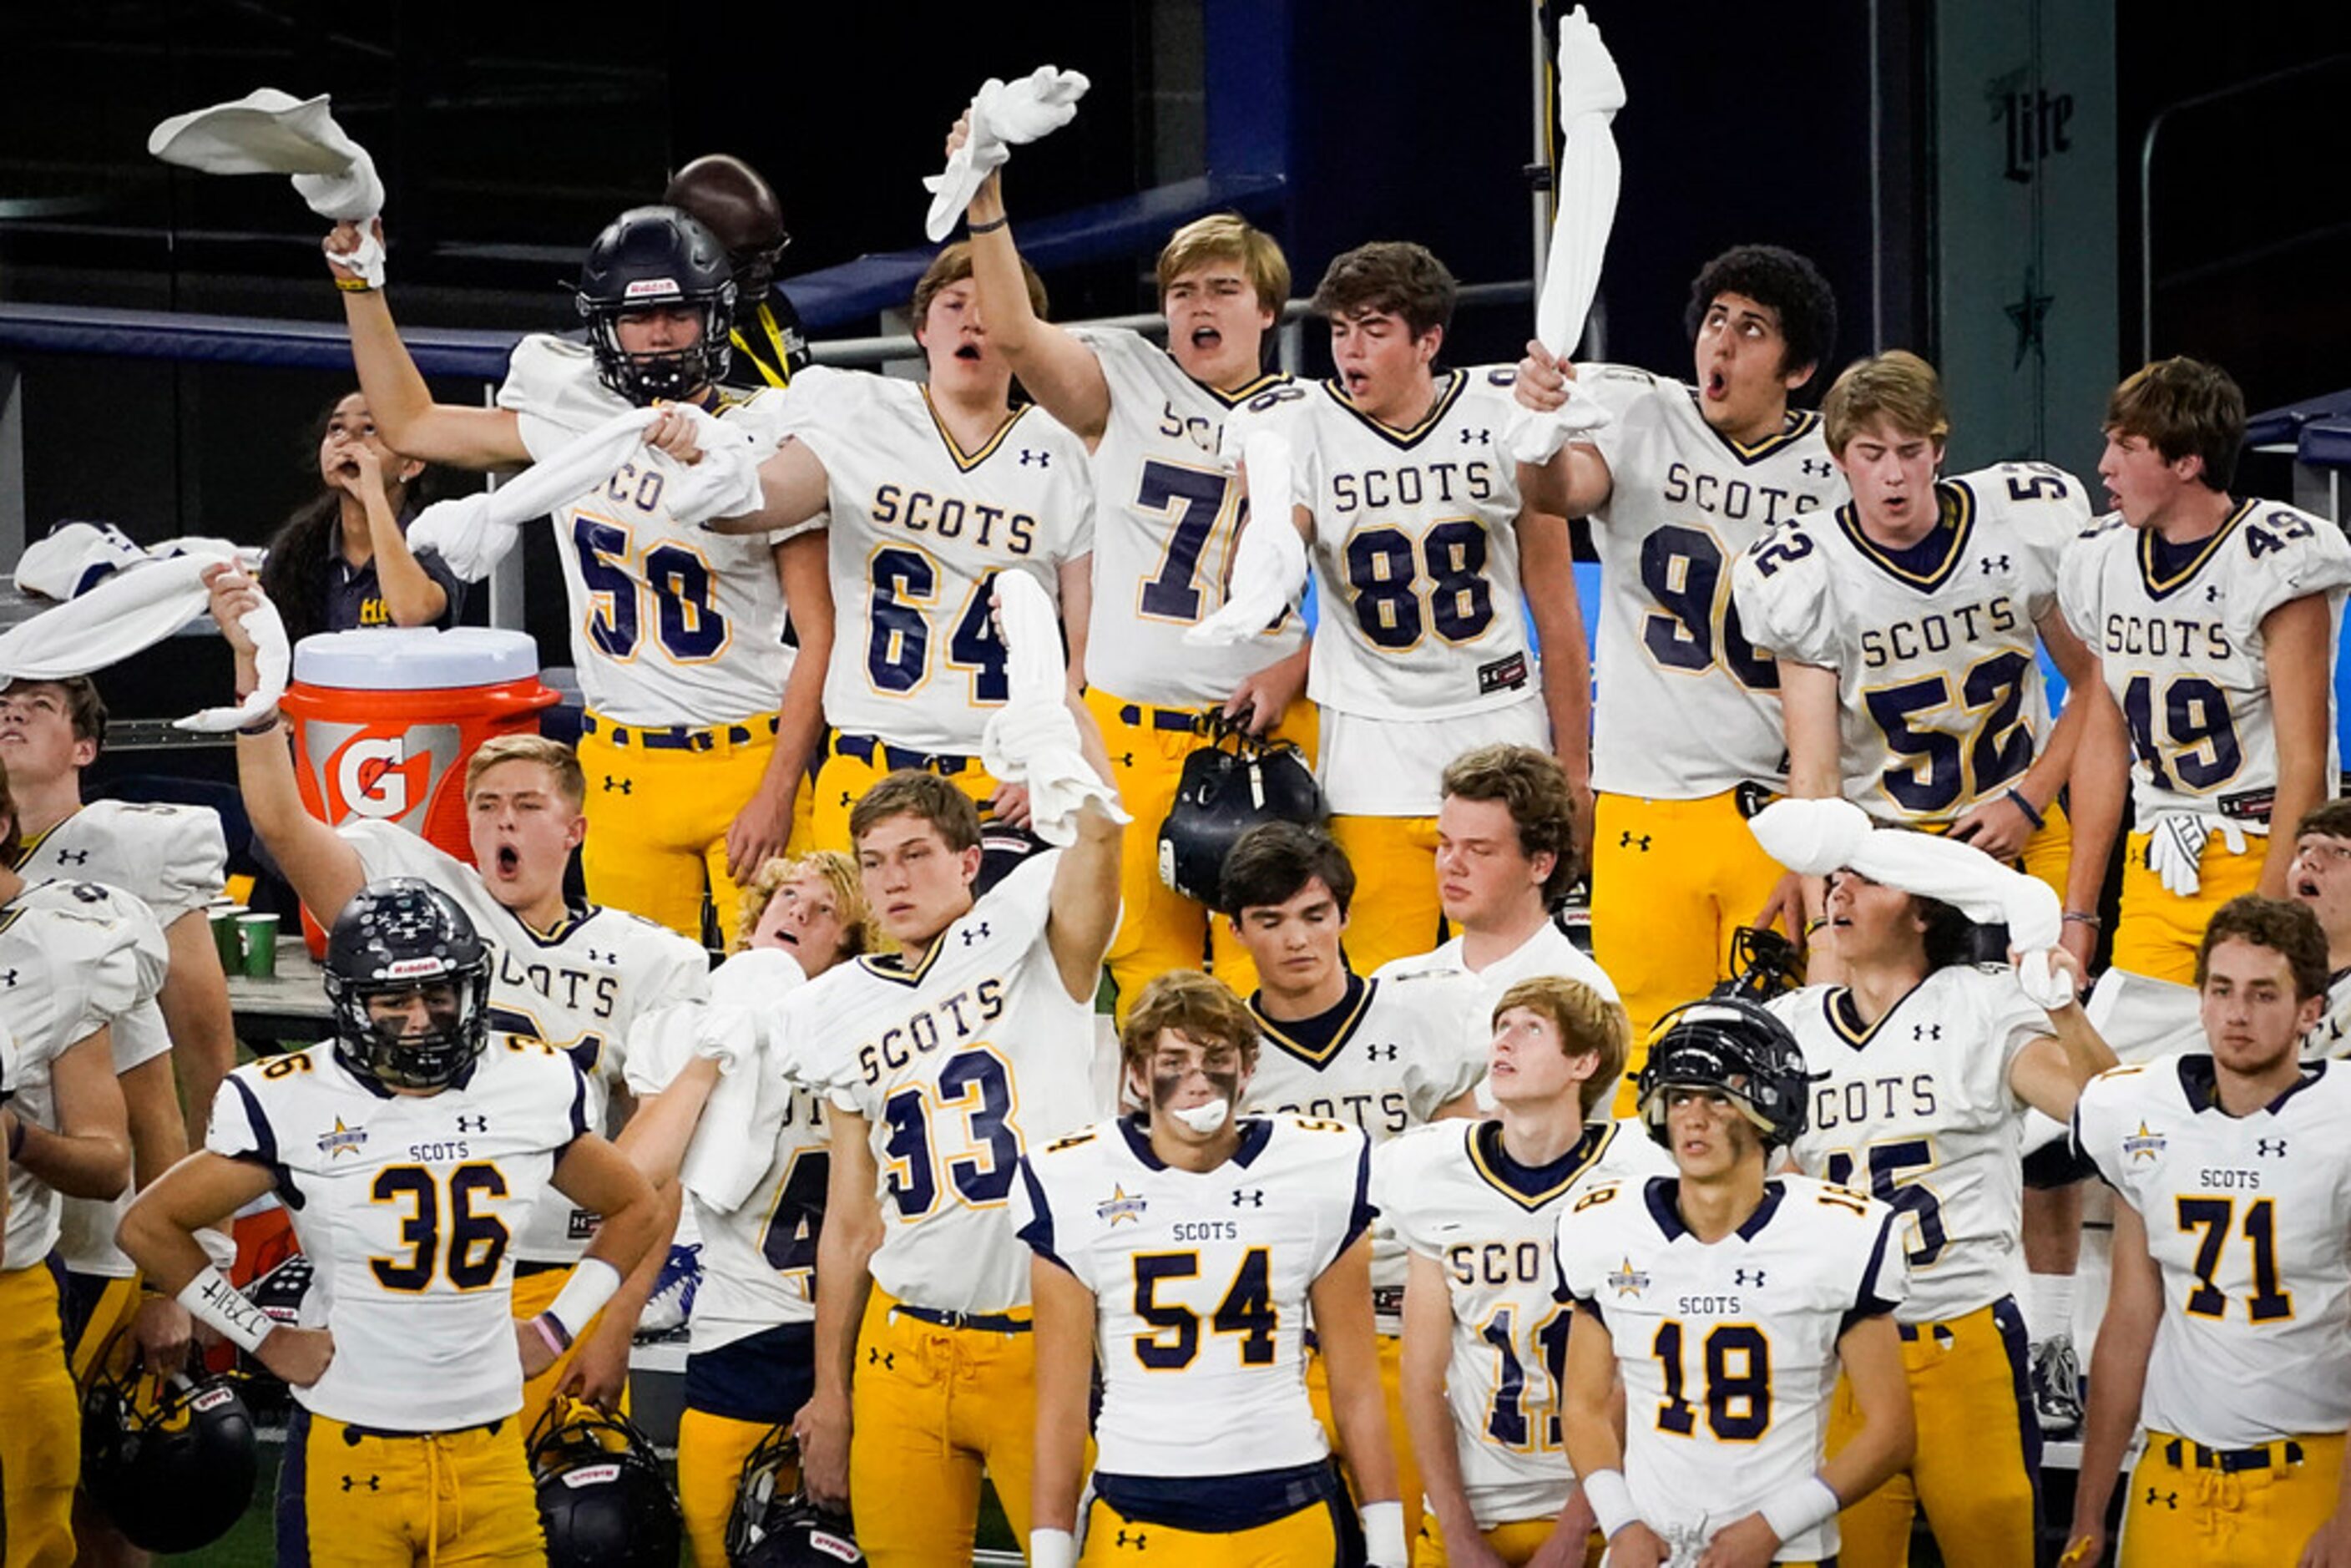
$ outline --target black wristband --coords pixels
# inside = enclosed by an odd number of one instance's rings
[[[967,223],[966,232],[967,235],[977,235],[995,232],[1007,226],[1008,223],[1008,215],[1001,215],[996,219],[977,224]]]

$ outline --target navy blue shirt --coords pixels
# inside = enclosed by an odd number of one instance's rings
[[[321,627],[327,632],[395,625],[382,594],[374,557],[363,566],[352,567],[339,548],[329,551],[323,587]],[[462,607],[465,585],[436,553],[428,549],[415,552],[418,564],[444,591],[447,600],[444,612],[430,624],[442,628],[455,625]]]

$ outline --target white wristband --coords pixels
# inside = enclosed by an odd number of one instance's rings
[[[553,1319],[568,1339],[574,1339],[620,1289],[622,1275],[611,1263],[596,1258],[582,1258],[544,1314]]]
[[[1401,1501],[1394,1500],[1366,1503],[1358,1512],[1365,1544],[1365,1561],[1373,1568],[1403,1568],[1410,1562],[1405,1551],[1403,1509]]]
[[[178,1294],[176,1300],[195,1318],[214,1328],[227,1341],[248,1354],[256,1352],[262,1342],[277,1326],[263,1311],[230,1284],[216,1268],[208,1263]]]
[[[1593,1511],[1595,1521],[1604,1539],[1612,1540],[1620,1531],[1638,1519],[1625,1479],[1620,1470],[1610,1469],[1596,1471],[1581,1479],[1585,1498]]]
[[[1782,1543],[1810,1531],[1834,1516],[1842,1507],[1836,1493],[1816,1475],[1779,1491],[1758,1511]]]
[[[1029,1534],[1028,1568],[1074,1568],[1077,1559],[1077,1550],[1074,1536],[1070,1531],[1037,1527]]]

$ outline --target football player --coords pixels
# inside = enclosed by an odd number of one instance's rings
[[[1625,1115],[1649,1030],[1661,1012],[1731,975],[1735,930],[1771,925],[1783,876],[1747,832],[1743,820],[1786,780],[1775,664],[1749,642],[1730,593],[1730,564],[1771,525],[1843,498],[1844,486],[1821,439],[1819,416],[1789,404],[1829,359],[1837,329],[1834,292],[1809,258],[1777,246],[1744,245],[1712,258],[1693,279],[1685,322],[1693,340],[1693,384],[1614,365],[1563,366],[1537,343],[1520,363],[1513,394],[1531,408],[1559,407],[1572,373],[1615,418],[1562,449],[1531,491],[1543,509],[1587,518],[1602,570],[1593,724],[1593,934],[1596,957],[1623,988],[1634,1050],[1616,1110]]]
[[[2049,1013],[2026,999],[2010,970],[1969,963],[1972,927],[1956,909],[1845,871],[1828,877],[1827,920],[1844,983],[1812,986],[1767,1004],[1796,1038],[1812,1077],[1808,1125],[1789,1150],[1803,1175],[1870,1191],[1897,1213],[1911,1284],[1895,1313],[1920,1437],[1912,1463],[1840,1514],[1840,1562],[1861,1568],[1906,1563],[1915,1515],[1923,1506],[1945,1563],[1991,1568],[2031,1561],[2039,1515],[2040,1421],[2020,1394],[2029,1385],[2029,1343],[2018,1300],[2023,1286],[2021,1145],[2027,1107],[2065,1123],[2083,1082],[2115,1061],[2076,1003]],[[1841,1451],[1861,1412],[1849,1393],[1840,1393],[1830,1416],[1829,1451]]]
[[[677,523],[662,499],[681,459],[649,451],[553,517],[570,612],[570,649],[588,709],[580,750],[590,778],[589,817],[605,825],[581,849],[586,884],[594,898],[698,937],[706,885],[720,932],[735,927],[737,878],[786,847],[799,790],[821,731],[819,692],[832,628],[822,540],[812,532],[727,539]],[[435,402],[401,340],[383,295],[339,261],[359,243],[356,228],[342,225],[328,240],[362,389],[385,441],[409,455],[468,469],[514,468],[556,453],[613,414],[662,401],[688,402],[749,427],[765,448],[778,443],[789,417],[781,391],[743,396],[722,390],[731,352],[726,338],[736,290],[726,254],[710,232],[678,210],[654,205],[624,212],[588,248],[577,297],[590,342],[534,334],[519,342],[494,409]],[[788,598],[800,653],[783,643]]]
[[[1144,1111],[1062,1138],[1023,1157],[1013,1205],[1019,1237],[1035,1253],[1037,1450],[1029,1562],[1037,1568],[1120,1563],[1133,1542],[1155,1561],[1208,1568],[1241,1562],[1305,1567],[1348,1560],[1342,1489],[1323,1432],[1300,1386],[1309,1308],[1361,1499],[1364,1560],[1378,1568],[1401,1568],[1408,1560],[1371,1334],[1369,1150],[1363,1133],[1343,1121],[1241,1113],[1259,1046],[1256,1018],[1222,982],[1194,970],[1156,977],[1139,998],[1122,1033],[1123,1084]],[[1090,1400],[1099,1373],[1093,1473],[1083,1473]],[[1091,1484],[1081,1560],[1075,1546],[1081,1491]]]
[[[697,944],[642,916],[607,906],[568,904],[563,885],[569,857],[587,830],[581,766],[568,747],[536,736],[493,737],[467,758],[465,793],[474,864],[468,865],[392,823],[362,819],[331,829],[304,809],[287,745],[272,718],[240,733],[236,745],[240,789],[255,828],[306,906],[322,922],[332,922],[364,884],[389,876],[417,876],[456,899],[494,955],[491,1028],[544,1042],[574,1060],[588,1082],[590,1124],[601,1132],[623,1077],[629,1034],[637,1016],[707,995],[707,958]],[[657,1257],[624,1290],[572,1354],[527,1389],[525,1427],[532,1425],[559,1385],[612,1409],[625,1393],[628,1354],[637,1317],[659,1269]],[[597,1225],[596,1215],[549,1201],[537,1205],[514,1235],[517,1312],[529,1318],[564,1290]],[[212,609],[235,653],[236,689],[248,691],[256,679],[253,647],[237,617],[251,601],[250,580],[231,568],[212,577]]]
[[[2124,380],[2109,399],[2100,476],[2116,511],[2065,552],[2059,587],[2064,614],[2092,651],[2109,714],[2117,708],[2128,734],[2134,825],[2127,841],[2111,965],[2091,1003],[2103,1032],[2126,1061],[2194,1041],[2196,998],[2189,988],[2199,936],[2212,913],[2240,893],[2286,896],[2295,843],[2272,824],[2293,824],[2335,792],[2333,673],[2346,586],[2351,586],[2351,547],[2335,524],[2290,507],[2229,494],[2246,422],[2241,392],[2221,369],[2178,357],[2150,364]]]
[[[77,1558],[73,1512],[80,1454],[78,1400],[60,1331],[60,1291],[47,1259],[59,1236],[62,1202],[70,1197],[110,1206],[132,1179],[132,1148],[120,1071],[138,1068],[114,1040],[114,1024],[134,1009],[142,988],[152,997],[163,950],[151,915],[134,901],[95,887],[56,884],[35,890],[11,870],[20,847],[5,773],[0,773],[0,1031],[15,1037],[10,1098],[0,1113],[8,1192],[0,1256],[0,1376],[10,1389],[6,1418],[0,1421],[0,1517],[6,1521],[2,1552],[8,1568],[62,1568]],[[168,1045],[156,1029],[146,1032],[145,1057],[162,1061],[168,1084]]]
[[[1404,1308],[1404,1405],[1428,1502],[1415,1550],[1416,1567],[1525,1565],[1549,1546],[1546,1563],[1583,1563],[1593,1518],[1566,1466],[1558,1401],[1571,1310],[1553,1299],[1549,1245],[1573,1197],[1595,1183],[1672,1171],[1665,1154],[1625,1123],[1588,1120],[1604,1108],[1629,1047],[1625,1012],[1589,986],[1553,976],[1516,983],[1494,1008],[1488,1068],[1499,1118],[1418,1132],[1374,1152],[1374,1199],[1411,1253]]]
[[[2331,800],[2304,816],[2295,834],[2296,857],[2290,873],[2290,895],[2311,909],[2327,940],[2329,972],[2326,1005],[2320,1020],[2304,1040],[2305,1059],[2339,1057],[2351,1053],[2351,803]]]
[[[1915,1425],[1893,1313],[1906,1294],[1906,1269],[1891,1208],[1857,1192],[1796,1176],[1767,1176],[1767,1164],[1805,1129],[1807,1081],[1802,1051],[1782,1023],[1754,1003],[1720,997],[1689,1004],[1662,1019],[1640,1081],[1641,1113],[1679,1173],[1590,1186],[1560,1221],[1556,1242],[1560,1278],[1577,1312],[1568,1340],[1562,1418],[1567,1451],[1616,1568],[1654,1568],[1668,1560],[1745,1564],[1832,1562],[1838,1549],[1836,1514],[1844,1501],[1867,1496],[1910,1459]],[[1832,1387],[1840,1369],[1862,1417],[1859,1429],[1823,1464]],[[1620,1442],[1611,1404],[1619,1397],[1626,1436]]]
[[[340,906],[323,965],[336,1024],[331,1041],[236,1069],[224,1085],[203,1150],[141,1193],[123,1220],[120,1240],[156,1285],[290,1385],[298,1406],[288,1429],[277,1506],[278,1561],[543,1563],[546,1554],[524,1444],[523,1379],[549,1366],[658,1243],[669,1218],[643,1177],[590,1125],[587,1082],[569,1055],[540,1039],[490,1034],[492,952],[455,899],[416,878],[393,878],[362,886]],[[277,1326],[209,1265],[193,1233],[270,1192],[285,1204],[316,1273],[303,1326]],[[528,1322],[510,1315],[516,1239],[549,1186],[604,1220],[563,1292]]]
[[[1458,988],[1442,979],[1365,980],[1348,965],[1341,947],[1357,881],[1343,850],[1323,832],[1292,823],[1274,821],[1245,832],[1226,859],[1221,892],[1240,946],[1252,957],[1260,986],[1249,1003],[1259,1034],[1244,1109],[1353,1123],[1378,1150],[1411,1128],[1441,1117],[1472,1115],[1483,1060],[1460,1049]],[[1406,1256],[1389,1226],[1374,1224],[1370,1268],[1376,1347],[1407,1539],[1417,1533],[1421,1481],[1405,1437],[1400,1374]],[[1332,1420],[1326,1368],[1319,1355],[1309,1354],[1309,1397],[1344,1456],[1350,1451]]]
[[[831,1166],[818,1254],[815,1394],[796,1423],[809,1490],[821,1503],[857,1502],[860,1543],[875,1564],[922,1567],[969,1558],[983,1468],[1019,1538],[1028,1536],[1035,1426],[1030,1393],[1035,1362],[1026,1251],[1011,1230],[1006,1207],[1021,1152],[1078,1129],[1094,1116],[1092,1001],[1116,916],[1121,825],[1097,803],[1081,809],[1071,845],[1027,859],[976,900],[970,891],[982,857],[977,806],[950,779],[912,768],[890,776],[859,799],[852,821],[865,894],[895,952],[841,966],[782,999],[765,1024],[790,1077],[830,1093]],[[1109,777],[1098,734],[1074,704],[1064,711],[1096,778]]]
[[[2351,1111],[2351,1082],[2335,1062],[2301,1062],[2299,1042],[2320,1016],[2327,976],[2325,938],[2307,909],[2249,894],[2214,914],[2197,953],[2196,977],[2207,1048],[2113,1069],[2083,1090],[2074,1121],[2075,1145],[2116,1192],[2111,1290],[2093,1355],[2090,1398],[2067,1565],[2103,1562],[2109,1500],[2133,1430],[2143,1426],[2147,1440],[2123,1504],[2119,1562],[2126,1568],[2191,1562],[2214,1567],[2351,1563],[2351,1509],[2344,1496],[2346,1427],[2351,1427],[2351,1367],[2340,1354],[2351,1312],[2351,1150],[2342,1133]]]
[[[786,386],[811,360],[799,314],[776,283],[775,269],[790,240],[775,191],[758,172],[738,157],[716,152],[693,159],[678,170],[662,193],[661,204],[684,211],[708,229],[726,250],[735,289],[728,338],[733,353],[721,384],[747,391]]]
[[[716,1058],[692,1051],[653,1049],[642,1028],[631,1051],[627,1078],[640,1103],[618,1145],[658,1186],[683,1185],[699,1238],[701,1279],[694,1302],[678,1444],[679,1498],[696,1563],[706,1568],[726,1568],[727,1527],[746,1460],[773,1428],[789,1423],[810,1396],[813,1374],[814,1272],[830,1164],[820,1100],[805,1090],[782,1086],[766,1098],[756,1092],[714,1106],[722,1070]],[[738,951],[712,975],[712,1000],[720,1007],[752,1007],[862,953],[870,945],[871,916],[854,863],[843,855],[821,852],[801,860],[770,862],[747,883]],[[731,1134],[755,1151],[736,1166],[721,1163]],[[680,1180],[697,1136],[706,1160]],[[757,1057],[732,1065],[737,1076],[756,1071]],[[715,1126],[703,1135],[697,1123],[707,1112]],[[786,1493],[795,1482],[788,1471],[776,1483]]]
[[[1439,976],[1456,978],[1458,1054],[1482,1060],[1494,1005],[1511,984],[1543,974],[1576,979],[1614,1002],[1618,996],[1608,976],[1573,942],[1552,915],[1573,880],[1573,789],[1567,773],[1551,755],[1532,747],[1497,744],[1468,752],[1449,761],[1440,775],[1436,878],[1441,913],[1456,936],[1428,953],[1395,959],[1374,974],[1375,980],[1416,983]]]
[[[2085,968],[2094,947],[2108,846],[2120,823],[2123,740],[2109,704],[2072,702],[2052,726],[2037,653],[2043,650],[2074,688],[2095,683],[2095,664],[2056,606],[2057,559],[2088,519],[2088,502],[2077,480],[2050,465],[2011,463],[1950,478],[1939,477],[1949,421],[1936,371],[1915,354],[1896,350],[1855,363],[1838,377],[1822,405],[1826,445],[1854,494],[1845,506],[1801,514],[1757,542],[1733,564],[1734,598],[1750,637],[1777,656],[1792,795],[1847,798],[1877,817],[1946,831],[2044,881],[2065,901],[2067,949]],[[2067,805],[2083,828],[2079,853],[2058,793],[2071,782]]]
[[[1452,274],[1422,246],[1382,241],[1335,257],[1314,293],[1312,308],[1328,319],[1338,378],[1319,386],[1276,387],[1226,423],[1225,450],[1243,452],[1252,430],[1280,429],[1292,446],[1293,524],[1311,555],[1322,609],[1313,637],[1309,691],[1319,708],[1318,773],[1332,805],[1332,833],[1367,876],[1353,915],[1352,953],[1364,969],[1425,950],[1441,935],[1434,862],[1441,767],[1462,751],[1501,741],[1556,748],[1580,801],[1588,801],[1589,681],[1564,521],[1524,504],[1517,469],[1492,444],[1510,412],[1509,367],[1435,371],[1458,292]],[[1552,666],[1538,664],[1537,639]]]
[[[975,282],[991,341],[1033,398],[1088,446],[1098,498],[1086,701],[1102,729],[1123,807],[1149,829],[1173,806],[1186,756],[1213,738],[1207,717],[1222,714],[1313,752],[1314,710],[1302,701],[1307,658],[1295,616],[1229,647],[1191,647],[1181,634],[1222,604],[1225,571],[1242,520],[1242,490],[1218,447],[1226,414],[1291,382],[1265,369],[1267,343],[1290,290],[1290,269],[1276,241],[1233,214],[1215,214],[1184,225],[1163,247],[1155,269],[1168,338],[1165,350],[1127,328],[1060,329],[1031,310],[1002,198],[999,170],[986,180],[968,209]],[[1132,856],[1124,867],[1122,924],[1109,959],[1121,1013],[1152,976],[1205,962],[1244,997],[1255,984],[1247,961],[1203,906],[1169,888],[1148,855]],[[947,142],[951,154],[964,139],[961,120]]]

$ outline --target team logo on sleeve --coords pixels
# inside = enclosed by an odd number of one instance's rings
[[[1123,1221],[1139,1222],[1148,1205],[1144,1197],[1124,1194],[1122,1184],[1114,1186],[1113,1196],[1097,1206],[1097,1218],[1113,1227]]]
[[[1651,1284],[1651,1277],[1645,1272],[1635,1270],[1627,1256],[1619,1270],[1606,1275],[1606,1283],[1616,1294],[1619,1299],[1628,1296],[1638,1298]]]
[[[331,1158],[349,1153],[357,1153],[366,1141],[367,1135],[364,1128],[350,1127],[338,1116],[333,1129],[319,1137],[318,1146],[322,1154]]]
[[[2123,1139],[2122,1147],[2126,1157],[2131,1159],[2153,1161],[2166,1146],[2168,1140],[2163,1134],[2151,1131],[2142,1118],[2135,1134],[2127,1135]]]

